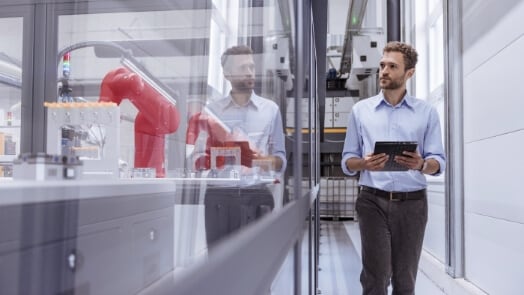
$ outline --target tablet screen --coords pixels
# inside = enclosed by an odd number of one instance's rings
[[[381,171],[406,171],[410,168],[408,168],[395,162],[394,159],[395,155],[402,155],[402,151],[407,151],[414,152],[417,147],[417,142],[407,141],[376,141],[374,149],[374,154],[386,153],[389,157],[389,159],[386,163],[385,168]]]

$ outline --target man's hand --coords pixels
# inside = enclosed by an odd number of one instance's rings
[[[388,161],[389,157],[387,154],[383,153],[375,155],[374,154],[370,154],[364,157],[362,164],[363,168],[362,170],[377,171],[383,170],[387,161]]]
[[[377,155],[369,154],[363,158],[351,158],[346,161],[346,164],[349,170],[356,171],[366,170],[373,171],[378,171],[383,170],[384,167],[389,158],[388,154],[382,153]]]
[[[424,160],[419,153],[415,152],[404,151],[402,157],[401,155],[395,156],[394,161],[410,169],[416,170],[420,170],[423,166],[424,162]]]
[[[274,171],[278,171],[282,168],[283,162],[281,158],[277,156],[267,155],[268,156],[263,156],[259,153],[255,153],[253,159],[255,160],[259,160],[263,162],[270,163],[270,165],[264,165],[260,168],[265,171],[269,171],[270,169]]]

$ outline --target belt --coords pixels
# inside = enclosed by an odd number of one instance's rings
[[[410,192],[391,192],[378,189],[366,186],[361,186],[361,190],[386,199],[390,201],[397,201],[414,200],[418,200],[423,199],[426,195],[426,189],[419,190]]]

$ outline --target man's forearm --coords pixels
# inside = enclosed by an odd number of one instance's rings
[[[425,164],[423,164],[421,171],[424,174],[432,175],[435,174],[440,171],[440,164],[437,160],[433,159],[430,158],[430,159],[425,160]]]
[[[282,168],[283,164],[283,160],[279,156],[267,155],[269,156],[260,157],[256,157],[253,159],[260,160],[270,161],[272,166],[270,169],[272,169],[275,171],[280,171]]]
[[[276,171],[280,171],[282,167],[283,163],[282,159],[280,157],[276,156],[272,156],[274,170]]]
[[[346,165],[348,169],[348,170],[355,171],[360,171],[364,169],[364,165],[363,164],[364,162],[362,158],[353,157],[346,160]]]

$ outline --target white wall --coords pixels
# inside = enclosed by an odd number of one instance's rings
[[[524,91],[522,87],[522,54],[524,50],[524,1],[498,1],[477,1],[464,8],[464,40],[469,43],[464,45],[464,105],[465,231],[465,278],[489,294],[522,294],[524,255],[524,197],[522,190],[524,159],[522,153],[524,142]],[[494,7],[499,17],[485,18]],[[485,28],[484,34],[479,34],[478,28]]]

